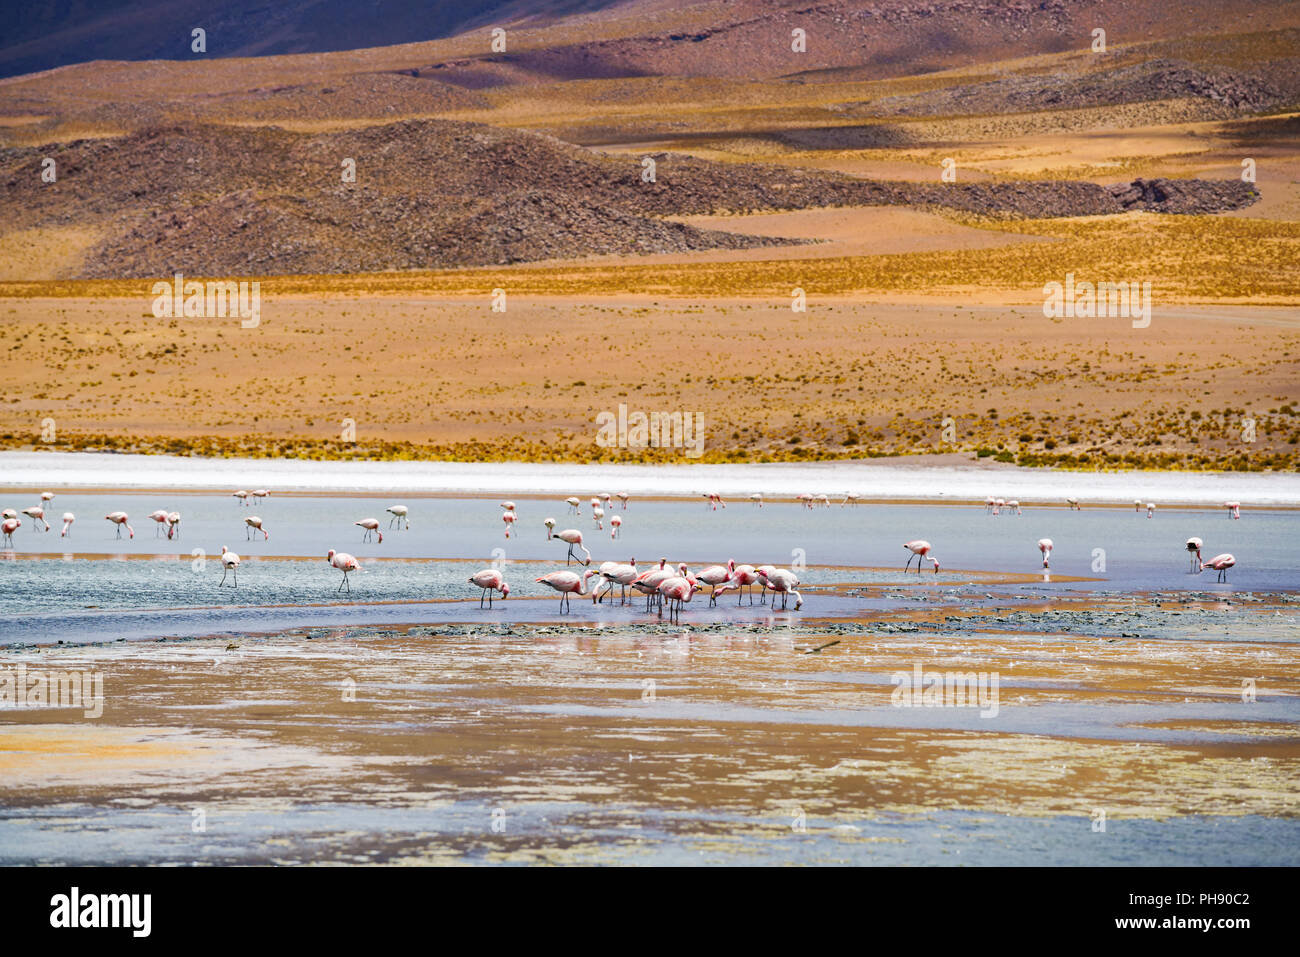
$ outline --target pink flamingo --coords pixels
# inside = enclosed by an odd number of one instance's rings
[[[574,514],[579,514],[580,505],[581,503],[579,498],[575,496],[572,496],[564,500],[569,507],[569,511]]]
[[[905,567],[906,572],[913,557],[917,558],[917,570],[920,574],[922,558],[933,562],[935,575],[939,572],[940,565],[939,561],[929,554],[933,548],[929,542],[922,540],[917,540],[904,543],[903,547],[912,552]]]
[[[582,533],[575,529],[566,529],[554,534],[554,537],[568,544],[568,554],[566,558],[566,565],[569,564],[569,559],[578,560],[574,552],[575,547],[582,549],[586,560],[581,560],[581,564],[589,565],[591,558],[590,552],[584,547]]]
[[[62,515],[63,526],[61,534],[61,537],[67,537],[71,527],[75,520],[75,516],[72,512],[67,512]]]
[[[661,582],[657,589],[662,598],[668,601],[670,621],[679,621],[683,603],[690,601],[697,588],[696,581],[686,576],[673,576]],[[659,614],[662,618],[662,601]]]
[[[570,596],[574,594],[584,597],[590,594],[587,587],[590,577],[600,574],[596,569],[588,569],[581,577],[574,572],[564,571],[556,571],[535,579],[536,582],[545,584],[560,593],[560,610],[562,614],[571,609]]]
[[[617,539],[619,536],[623,522],[622,516],[614,515],[610,518],[611,526],[611,539]]]
[[[751,501],[751,505],[759,507],[763,507],[763,498],[762,493],[754,493],[749,496],[749,500]]]
[[[241,506],[246,506],[249,504],[247,500],[250,493],[246,490],[240,490],[234,491],[233,496],[240,500],[238,504]]]
[[[128,524],[128,513],[121,511],[114,511],[105,516],[105,519],[114,523],[117,527],[117,533],[116,537],[120,538],[121,529],[124,525],[129,532],[129,536],[132,540],[134,536],[133,528]]]
[[[342,581],[337,591],[342,590],[346,584],[348,593],[350,593],[349,573],[358,569],[360,565],[357,559],[352,555],[330,549],[327,555],[327,562],[343,573]]]
[[[628,564],[610,563],[603,563],[598,573],[608,582],[605,590],[596,598],[597,602],[601,601],[605,595],[608,595],[616,584],[621,586],[621,597],[620,604],[626,604],[627,598],[627,587],[635,581],[639,574],[636,565],[636,561],[633,557]]]
[[[12,534],[22,525],[21,520],[14,518],[7,518],[0,525],[0,529],[3,533],[3,538],[8,541],[9,546],[13,546]]]
[[[1146,508],[1147,512],[1147,516],[1149,519],[1152,518],[1156,507],[1154,503],[1147,503]]]
[[[35,522],[40,522],[43,527],[42,531],[49,531],[50,526],[44,517],[44,509],[38,506],[33,506],[22,510],[24,514],[33,520],[33,530],[36,530]]]
[[[603,530],[603,521],[605,514],[604,509],[598,506],[593,509],[593,519],[598,530]]]
[[[504,501],[500,503],[500,507],[505,510],[510,511],[516,511],[516,506],[515,502],[511,501]]]
[[[262,532],[264,536],[264,540],[269,540],[269,533],[263,527],[263,522],[261,518],[255,515],[245,518],[246,530],[246,540],[251,539],[251,535],[254,530]]]
[[[378,543],[382,543],[383,536],[381,531],[379,531],[379,521],[373,518],[367,518],[356,522],[353,524],[366,530],[362,542],[369,541],[372,534],[378,535]]]
[[[802,604],[802,598],[796,588],[800,583],[798,578],[790,570],[778,568],[767,574],[768,585],[774,592],[774,600],[773,609],[775,605],[775,595],[779,592],[782,596],[782,610],[787,607],[788,594],[793,594],[796,599],[795,611],[799,610]]]
[[[268,497],[270,493],[267,489],[258,489],[251,492],[252,497],[256,499],[264,499]]]
[[[626,511],[629,498],[628,492],[621,492],[616,494],[616,497],[620,500],[622,509]]]
[[[1053,547],[1052,539],[1046,538],[1038,540],[1037,545],[1043,558],[1043,568],[1050,568],[1050,558]]]
[[[653,599],[658,596],[657,588],[660,583],[673,575],[673,570],[666,566],[666,558],[661,558],[660,563],[637,576],[630,585],[647,597],[646,610],[649,611]]]
[[[548,517],[542,522],[547,529],[547,540],[550,541],[553,537],[553,531],[556,521],[553,517]]]
[[[1142,501],[1139,499],[1134,501],[1135,509],[1135,513],[1140,512],[1142,507]]]
[[[505,537],[510,539],[511,533],[511,529],[517,517],[513,511],[507,510],[502,512],[502,520],[505,525]]]
[[[220,559],[223,569],[223,577],[219,585],[220,588],[224,584],[228,572],[233,573],[233,587],[237,587],[237,571],[241,560],[239,555],[230,551],[223,545],[221,551]]]
[[[17,517],[17,511],[11,508],[4,508],[0,513],[0,520],[12,519]]]
[[[1217,581],[1226,583],[1226,574],[1227,570],[1235,565],[1235,559],[1233,555],[1226,553],[1214,557],[1208,562],[1202,563],[1201,568],[1202,572],[1205,568],[1211,568],[1218,571]]]
[[[1018,500],[1009,500],[1006,504],[1008,511],[1013,511],[1018,515],[1022,514],[1021,506]]]
[[[48,491],[43,491],[40,496],[43,504],[51,501],[55,497],[55,493]]]
[[[157,510],[149,514],[148,518],[156,523],[156,537],[160,536],[163,526],[167,523],[168,513],[164,510]]]
[[[1235,501],[1233,501],[1224,503],[1224,507],[1228,510],[1229,519],[1240,519],[1240,503]]]
[[[761,586],[760,599],[760,604],[765,604],[766,591],[769,589],[768,576],[771,572],[775,571],[777,567],[770,565],[760,565],[755,570],[755,575]]]
[[[1186,549],[1190,555],[1191,567],[1191,572],[1196,573],[1202,570],[1201,565],[1202,558],[1201,554],[1201,550],[1203,543],[1202,539],[1198,537],[1192,537],[1187,540],[1186,545]]]
[[[167,523],[168,521],[168,531],[167,536],[170,540],[174,536],[179,538],[179,525],[182,517],[178,511],[168,513]]]
[[[760,580],[755,568],[750,564],[734,566],[732,577],[716,589],[717,593],[722,593],[733,588],[737,590],[739,607],[745,589]],[[750,603],[752,606],[752,589],[750,589]]]
[[[1002,509],[1006,504],[1004,499],[997,498],[994,499],[992,513],[994,515],[1000,515]]]
[[[410,526],[408,515],[408,507],[404,505],[394,504],[385,510],[393,516],[390,520],[390,530],[396,522],[400,530],[403,526],[408,531]]]
[[[711,591],[709,605],[715,606],[718,587],[732,578],[734,574],[735,564],[734,559],[730,559],[726,566],[716,565],[707,567],[698,573],[696,577],[699,582],[710,586]]]
[[[508,597],[510,590],[509,586],[504,580],[502,573],[496,569],[490,568],[479,571],[469,578],[468,582],[482,589],[480,600],[480,608],[483,608],[483,600],[486,595],[489,609],[492,607],[493,591],[499,591],[503,600]]]
[[[1067,497],[1066,500],[1069,510],[1081,510],[1080,504],[1078,499],[1073,497]]]
[[[995,503],[995,499],[991,496],[986,498],[985,507],[986,513],[992,513]]]

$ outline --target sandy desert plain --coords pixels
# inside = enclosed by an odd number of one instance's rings
[[[507,51],[492,51],[488,23],[445,39],[356,50],[89,62],[0,80],[0,306],[7,359],[0,401],[0,505],[23,509],[51,489],[48,534],[21,526],[0,563],[0,665],[101,675],[103,712],[0,707],[0,861],[7,863],[592,863],[1297,864],[1300,765],[1300,478],[1300,7],[1293,3],[1007,2],[631,3],[507,22]],[[540,522],[581,529],[594,560],[797,565],[801,610],[695,595],[676,624],[641,606],[578,598],[562,618],[542,577],[566,558]],[[597,416],[620,408],[702,415],[704,454],[598,445]],[[259,282],[259,317],[156,317],[152,286],[184,278]],[[1001,676],[997,708],[899,708],[892,678],[917,668]],[[1149,281],[1150,317],[1044,315],[1045,284]],[[1237,556],[1226,582],[1188,574],[1186,539]],[[482,612],[466,577],[491,561],[512,583],[510,599]],[[902,541],[933,540],[944,570],[908,577],[896,563]],[[251,540],[233,489],[271,488],[255,508],[272,537]],[[354,551],[364,571],[343,595],[326,549]],[[148,536],[155,507],[184,513],[179,539]],[[221,545],[242,550],[238,590],[219,588]],[[1014,487],[1025,512],[988,516],[983,499]],[[383,543],[361,544],[354,520],[382,514]],[[588,499],[621,490],[633,501],[594,518]],[[503,538],[501,498],[517,499],[519,524]],[[390,526],[386,506],[408,502],[413,524]],[[830,509],[797,505],[794,490],[829,495]],[[1058,549],[1046,571],[1034,542],[1050,535]],[[129,510],[131,539],[99,516]],[[382,483],[349,468],[391,463]],[[79,517],[65,540],[55,519],[66,507]]]

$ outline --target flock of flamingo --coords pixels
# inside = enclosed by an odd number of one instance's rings
[[[782,609],[793,594],[797,611],[802,605],[798,577],[791,570],[769,565],[712,565],[693,575],[684,561],[672,567],[664,557],[648,568],[639,569],[634,558],[629,563],[605,562],[580,574],[567,570],[558,570],[534,579],[559,593],[561,614],[571,610],[571,596],[589,597],[597,604],[619,587],[621,604],[629,602],[629,589],[646,597],[646,611],[657,608],[661,617],[666,604],[671,620],[678,620],[683,606],[708,585],[710,606],[727,591],[736,591],[738,605],[746,590],[753,604],[752,585],[760,586],[760,604],[765,604],[767,591],[782,595]],[[550,517],[543,520],[548,539],[567,543],[566,567],[573,561],[587,567],[592,560],[580,529],[555,530],[556,520]],[[480,607],[491,608],[495,593],[506,599],[511,590],[499,568],[486,568],[472,575],[467,581],[480,589]],[[1186,541],[1192,571],[1217,570],[1219,582],[1226,582],[1226,571],[1237,563],[1233,555],[1226,553],[1202,561],[1203,539],[1194,536]],[[928,540],[913,540],[902,546],[911,553],[903,571],[909,571],[914,558],[918,574],[924,561],[929,561],[937,575],[941,565]],[[325,560],[343,574],[337,591],[350,590],[349,574],[361,566],[353,555],[330,548]],[[595,528],[602,530],[615,497],[626,512],[629,494],[592,496],[590,503]],[[147,516],[155,522],[156,534],[179,539],[180,512],[159,509]],[[34,531],[50,531],[44,509],[55,497],[55,492],[41,492],[41,504],[20,511],[32,520]],[[985,502],[986,514],[1023,514],[1019,500],[988,497]],[[235,588],[241,557],[223,545],[221,550],[222,586],[229,575]],[[11,547],[13,533],[23,524],[14,508],[0,511],[0,532]],[[410,529],[409,508],[396,503],[385,510],[390,516],[387,528]],[[384,541],[379,519],[365,518],[353,523],[364,530],[362,542]],[[269,499],[269,489],[234,491],[240,507]],[[125,527],[131,539],[135,536],[126,511],[112,511],[104,518],[115,525],[118,539]],[[501,502],[505,537],[510,538],[518,516],[514,501]],[[245,517],[246,541],[261,533],[265,542],[270,535],[259,515]],[[796,499],[805,508],[830,507],[829,495],[806,493]],[[1050,568],[1053,540],[1044,538],[1037,541],[1044,569]],[[720,493],[702,493],[713,511],[727,506]],[[618,539],[624,519],[617,513],[609,518],[611,538]],[[582,500],[577,495],[564,500],[571,514],[580,515]],[[1230,519],[1240,519],[1240,502],[1223,502]],[[76,515],[65,512],[61,537],[67,537]],[[858,504],[862,496],[847,492],[839,505]],[[761,492],[748,496],[753,506],[764,507]],[[1082,508],[1077,498],[1065,499],[1071,510]],[[1147,518],[1154,517],[1155,503],[1145,503]],[[1135,500],[1135,512],[1142,512],[1143,501]]]

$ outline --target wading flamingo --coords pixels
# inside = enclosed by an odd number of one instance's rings
[[[393,516],[390,520],[390,530],[395,522],[399,528],[404,528],[409,530],[410,525],[408,515],[408,507],[404,505],[394,504],[385,510]]]
[[[233,574],[233,587],[237,587],[237,571],[241,560],[239,555],[233,552],[229,551],[227,547],[223,545],[221,551],[220,559],[223,569],[223,577],[218,587],[223,586],[228,572]]]
[[[581,502],[579,498],[575,496],[564,499],[566,503],[569,507],[569,511],[574,514],[578,514],[579,512]]]
[[[251,492],[251,496],[256,499],[266,499],[270,493],[267,489],[258,489]]]
[[[1069,510],[1081,510],[1078,498],[1067,497],[1066,500]]]
[[[658,593],[668,602],[670,621],[679,621],[683,603],[690,601],[697,587],[696,582],[689,577],[679,576],[673,576],[662,582],[658,587]],[[662,618],[662,601],[659,614]]]
[[[356,570],[360,567],[358,560],[353,556],[347,553],[337,552],[331,548],[327,554],[327,562],[343,573],[342,582],[336,591],[341,590],[346,584],[348,593],[350,593],[349,573]]]
[[[653,600],[658,598],[658,585],[674,574],[673,570],[666,565],[667,558],[661,558],[660,563],[648,570],[638,575],[631,584],[634,589],[644,594],[647,598],[646,609],[648,612]]]
[[[1022,514],[1021,506],[1018,500],[1008,500],[1006,504],[1008,511],[1013,511],[1018,515]]]
[[[598,530],[603,530],[603,521],[605,514],[604,509],[598,506],[598,507],[593,508],[593,519]]]
[[[1156,507],[1154,503],[1147,503],[1146,508],[1147,514],[1147,518],[1152,518]]]
[[[741,602],[741,598],[745,590],[749,589],[749,599],[752,606],[752,584],[760,582],[755,568],[751,565],[744,564],[735,566],[730,580],[720,587],[719,591],[725,591],[732,588],[736,589],[738,593],[738,606]]]
[[[372,534],[377,535],[379,543],[382,543],[382,533],[379,529],[379,521],[373,518],[367,518],[353,523],[356,526],[361,527],[366,530],[362,542],[369,541]]]
[[[239,505],[244,506],[249,504],[247,500],[250,493],[246,490],[241,490],[234,491],[233,496],[239,499]]]
[[[555,518],[549,517],[542,522],[547,529],[547,541],[551,540],[553,537],[553,530],[556,523]]]
[[[17,517],[17,511],[11,508],[5,508],[0,514],[0,520],[12,519]]]
[[[1051,539],[1047,538],[1039,539],[1037,544],[1043,559],[1043,568],[1046,569],[1050,567],[1050,558],[1053,548],[1053,543]]]
[[[72,512],[67,512],[62,515],[63,527],[60,537],[67,537],[71,527],[75,520],[75,516]]]
[[[761,586],[760,599],[760,604],[765,604],[766,591],[770,588],[767,575],[776,570],[776,567],[771,565],[760,565],[755,570],[755,574],[757,579]]]
[[[167,517],[168,527],[167,537],[170,539],[174,536],[179,538],[179,527],[181,519],[181,514],[177,511],[169,512]]]
[[[639,574],[634,557],[628,564],[610,563],[603,563],[598,573],[607,581],[607,587],[595,598],[598,603],[603,597],[611,593],[615,584],[621,586],[621,597],[620,604],[627,604],[627,587],[635,581]]]
[[[796,599],[795,611],[799,610],[802,604],[802,598],[796,588],[800,583],[796,575],[788,569],[778,568],[768,574],[767,578],[769,587],[774,591],[774,598],[773,607],[775,607],[775,595],[779,592],[782,596],[782,610],[787,607],[787,596],[793,594]]]
[[[1135,509],[1135,513],[1140,512],[1142,507],[1142,502],[1139,498],[1138,500],[1134,500]]]
[[[163,526],[167,524],[168,514],[166,510],[158,510],[149,514],[148,518],[156,522],[156,538],[161,533]]]
[[[250,540],[254,531],[260,531],[264,536],[264,540],[269,540],[269,533],[263,527],[263,520],[258,516],[254,515],[248,517],[244,520],[246,525],[246,540]]]
[[[732,578],[734,574],[735,563],[733,559],[728,561],[726,566],[716,565],[707,567],[698,573],[696,577],[698,582],[709,585],[711,590],[709,606],[715,605],[718,587]]]
[[[763,497],[761,493],[754,493],[749,496],[750,504],[761,508],[763,505]]]
[[[500,507],[505,510],[510,511],[516,511],[516,506],[515,502],[511,501],[504,501],[500,503]]]
[[[581,532],[575,529],[567,529],[556,533],[554,537],[568,544],[568,553],[566,559],[566,566],[569,562],[569,559],[578,560],[574,552],[575,547],[582,549],[586,560],[580,560],[582,565],[589,565],[591,558],[590,553],[583,544],[583,537]]]
[[[117,528],[116,538],[120,538],[122,527],[125,526],[129,533],[129,537],[133,539],[134,535],[133,529],[128,523],[128,513],[121,511],[114,511],[105,516],[105,519],[114,523]]]
[[[8,542],[9,546],[13,546],[12,534],[22,525],[21,520],[14,518],[7,518],[0,525],[0,530],[3,534],[3,538]]]
[[[626,510],[629,497],[628,493],[624,492],[620,492],[615,495],[620,501],[622,510]]]
[[[1236,501],[1233,501],[1224,503],[1224,507],[1228,510],[1228,515],[1230,519],[1240,519],[1240,503]]]
[[[932,547],[928,541],[922,540],[909,541],[902,546],[912,552],[905,567],[905,572],[914,556],[917,560],[917,570],[920,574],[922,559],[931,561],[934,566],[934,573],[938,573],[940,566],[939,561],[930,554]]]
[[[1193,573],[1197,573],[1202,570],[1201,565],[1202,560],[1201,551],[1203,544],[1202,538],[1197,537],[1188,538],[1185,548],[1190,555],[1191,566],[1190,571]]]
[[[618,539],[623,520],[619,515],[614,515],[610,518],[611,526],[611,539]]]
[[[55,493],[48,491],[43,491],[40,496],[43,503],[48,503],[55,497]]]
[[[1235,559],[1233,555],[1225,553],[1214,557],[1208,562],[1202,563],[1201,570],[1209,567],[1218,571],[1217,581],[1226,583],[1226,574],[1227,570],[1235,565]]]
[[[488,607],[492,608],[493,591],[500,592],[503,600],[508,596],[510,589],[499,570],[490,568],[479,571],[469,578],[468,582],[482,589],[480,599],[480,608],[482,608],[484,597],[487,597]]]
[[[995,498],[991,497],[986,498],[985,507],[986,514],[988,513],[992,513],[995,501]]]
[[[44,517],[44,509],[38,506],[22,509],[22,513],[26,515],[33,520],[33,530],[36,530],[36,523],[38,522],[43,526],[42,531],[49,531],[50,526]]]
[[[510,539],[511,533],[511,529],[517,517],[514,511],[504,510],[501,517],[505,527],[505,537]]]
[[[855,505],[859,504],[860,494],[851,492],[846,494],[840,506],[843,507],[847,504],[851,503]]]
[[[588,591],[587,585],[591,577],[600,574],[596,569],[588,569],[581,577],[574,572],[562,571],[551,572],[544,576],[536,578],[536,582],[545,584],[560,593],[560,613],[566,613],[570,608],[570,595],[575,594],[584,597],[592,593]]]

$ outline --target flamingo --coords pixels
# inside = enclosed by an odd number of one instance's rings
[[[574,514],[579,514],[580,500],[576,495],[565,499],[566,504],[569,506],[569,511]]]
[[[393,516],[390,520],[390,530],[396,522],[400,530],[404,525],[405,529],[409,530],[408,506],[395,504],[385,510]]]
[[[1070,510],[1081,510],[1078,498],[1068,497],[1065,499]]]
[[[132,540],[134,536],[133,528],[128,524],[128,513],[121,511],[114,511],[105,516],[105,519],[114,523],[117,527],[117,533],[116,537],[120,538],[121,529],[124,525],[129,532],[129,536]]]
[[[230,551],[223,545],[221,551],[220,559],[223,569],[223,577],[219,585],[220,588],[225,583],[227,572],[233,573],[233,587],[237,587],[237,571],[241,560],[239,555]]]
[[[697,582],[686,576],[672,576],[661,582],[657,589],[659,593],[668,603],[670,615],[670,621],[680,621],[680,615],[683,603],[689,602],[697,588]],[[662,603],[659,611],[662,617]]]
[[[250,493],[246,490],[241,490],[234,491],[233,496],[240,500],[238,504],[242,506],[248,505],[248,498]]]
[[[630,586],[646,595],[647,601],[645,610],[649,611],[652,599],[658,595],[657,588],[660,583],[673,575],[673,570],[666,567],[667,558],[661,558],[659,565],[639,574],[632,582]]]
[[[255,515],[247,517],[244,521],[246,525],[246,540],[250,540],[253,530],[262,532],[264,536],[264,540],[269,540],[269,533],[263,527],[263,523],[260,517]]]
[[[555,518],[549,517],[542,522],[547,529],[547,541],[551,540],[553,537],[553,530],[556,523]]]
[[[735,562],[731,558],[726,566],[716,565],[707,567],[698,573],[696,577],[698,581],[710,586],[711,591],[709,605],[715,605],[718,587],[729,580],[734,576]]]
[[[67,537],[70,530],[70,528],[75,520],[75,516],[72,512],[67,512],[62,515],[63,527],[60,537]]]
[[[760,565],[755,570],[755,574],[757,581],[761,584],[760,600],[760,604],[765,604],[765,598],[766,592],[769,588],[768,579],[768,575],[775,570],[775,566],[769,565]]]
[[[251,495],[256,499],[264,499],[268,497],[270,493],[267,489],[263,489],[252,490]]]
[[[913,553],[908,560],[909,567],[912,557],[916,557],[918,562],[917,570],[919,575],[922,558],[933,562],[935,575],[939,572],[940,565],[938,560],[929,554],[932,550],[932,546],[928,541],[922,540],[909,541],[902,546]]]
[[[738,606],[740,603],[742,594],[746,588],[759,581],[759,577],[753,565],[743,564],[734,567],[732,578],[721,587],[722,591],[735,587],[738,593]],[[752,604],[752,588],[749,594],[751,606]]]
[[[605,513],[601,507],[598,506],[593,508],[593,519],[598,530],[603,530],[603,521]]]
[[[504,501],[500,503],[500,507],[505,510],[510,511],[516,511],[516,506],[515,502],[511,501]]]
[[[181,519],[181,514],[177,511],[169,512],[167,517],[168,527],[167,537],[170,539],[174,536],[179,538],[179,526]]]
[[[378,537],[378,542],[382,544],[382,533],[379,529],[379,521],[373,518],[367,518],[353,523],[355,525],[363,528],[366,530],[363,538],[363,542],[370,540],[370,536],[375,533]]]
[[[0,514],[0,520],[12,519],[17,517],[17,511],[11,508],[5,508]]]
[[[590,594],[587,587],[590,577],[600,574],[596,569],[589,569],[580,577],[577,573],[566,571],[556,571],[535,579],[536,582],[545,584],[560,593],[560,608],[562,614],[571,609],[570,595],[575,594],[585,597]]]
[[[9,546],[13,546],[12,534],[22,525],[21,520],[14,518],[6,518],[0,525],[0,531],[2,531],[4,539],[8,540]]]
[[[590,553],[583,544],[583,537],[581,532],[575,529],[568,529],[558,532],[554,536],[569,545],[568,554],[566,558],[566,566],[570,559],[577,560],[574,551],[575,547],[581,548],[586,556],[585,560],[580,563],[588,565],[591,559]]]
[[[156,538],[161,533],[163,525],[167,524],[168,514],[166,510],[157,510],[149,514],[148,518],[156,522]]]
[[[849,492],[845,494],[843,501],[841,503],[841,507],[843,507],[850,502],[855,505],[859,504],[860,496],[858,493]]]
[[[593,496],[590,500],[590,504],[593,511],[598,510],[601,506],[602,503],[600,498],[597,496]]]
[[[623,521],[622,516],[614,515],[610,518],[611,526],[611,539],[618,539]]]
[[[796,589],[800,582],[796,575],[788,569],[778,568],[768,574],[767,578],[769,586],[774,592],[774,606],[775,604],[775,594],[779,592],[782,596],[782,609],[787,608],[788,594],[793,594],[796,599],[795,611],[799,610],[802,604],[802,596]]]
[[[703,493],[711,507],[715,512],[720,504],[725,510],[726,504],[719,493],[715,492]]]
[[[55,497],[55,493],[49,491],[45,491],[41,493],[41,497],[42,503],[48,503]]]
[[[1187,540],[1186,545],[1186,549],[1190,555],[1191,567],[1191,572],[1196,573],[1201,571],[1201,549],[1203,545],[1202,539],[1198,537],[1192,537]]]
[[[754,493],[749,496],[750,504],[761,508],[763,505],[763,497],[761,493]]]
[[[1014,510],[1014,512],[1018,515],[1022,514],[1021,506],[1018,500],[1009,500],[1006,504],[1008,511]]]
[[[616,493],[616,497],[620,500],[622,509],[626,511],[629,497],[628,493],[624,492]]]
[[[816,504],[825,507],[830,507],[830,501],[828,495],[823,493],[817,495],[816,500]]]
[[[636,561],[633,557],[628,564],[610,563],[603,563],[598,573],[608,582],[606,589],[595,600],[600,601],[612,591],[613,586],[617,584],[621,586],[621,599],[620,604],[625,604],[627,600],[627,587],[635,581],[639,574],[636,565]]]
[[[483,608],[483,600],[486,595],[489,609],[492,607],[492,591],[499,591],[503,600],[507,597],[510,591],[509,585],[505,582],[502,574],[498,569],[490,568],[479,571],[469,578],[468,582],[482,589],[480,600],[480,608]]]
[[[510,539],[511,529],[518,516],[513,511],[507,510],[502,513],[502,520],[505,525],[505,537]]]
[[[1226,574],[1227,570],[1235,565],[1235,559],[1233,555],[1226,553],[1215,557],[1208,562],[1202,563],[1201,568],[1202,571],[1207,568],[1212,568],[1218,571],[1217,581],[1226,583]]]
[[[994,506],[995,502],[995,498],[991,497],[986,498],[985,506],[986,514],[992,513]]]
[[[1000,515],[1002,509],[1006,504],[1004,499],[996,498],[994,500],[992,512],[993,515]]]
[[[341,590],[346,585],[349,594],[350,592],[349,573],[358,569],[360,565],[357,559],[352,555],[330,549],[327,554],[327,561],[335,568],[343,572],[342,582],[336,591]]]
[[[1043,568],[1050,568],[1050,558],[1053,547],[1052,539],[1046,538],[1038,540],[1037,545],[1043,558]]]
[[[45,520],[43,507],[35,506],[23,509],[22,513],[26,515],[33,520],[33,530],[36,530],[35,522],[40,522],[43,527],[41,531],[49,531],[50,527],[49,523]]]
[[[1240,519],[1240,503],[1236,501],[1233,501],[1224,503],[1224,507],[1228,510],[1229,519]]]
[[[1147,503],[1146,508],[1147,512],[1147,516],[1149,519],[1152,518],[1156,507],[1154,503]]]

